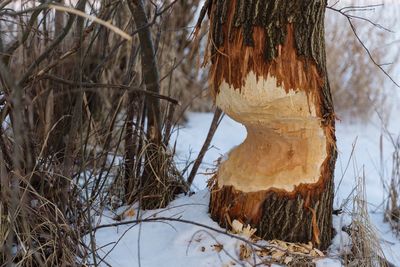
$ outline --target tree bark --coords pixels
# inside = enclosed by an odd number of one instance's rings
[[[235,219],[256,227],[258,236],[267,239],[279,239],[294,242],[307,242],[312,241],[315,246],[324,249],[329,246],[332,235],[333,175],[336,158],[336,141],[334,131],[334,122],[335,118],[326,69],[324,37],[324,17],[326,5],[326,0],[214,0],[208,7],[210,19],[209,47],[211,64],[210,77],[216,104],[230,116],[246,126],[248,133],[245,142],[230,152],[227,159],[220,164],[212,187],[210,209],[212,218],[226,227]]]

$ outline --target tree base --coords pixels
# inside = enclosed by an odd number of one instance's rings
[[[232,186],[224,186],[220,189],[216,183],[211,190],[210,211],[211,217],[223,227],[229,227],[231,222],[236,219],[257,229],[256,235],[266,240],[278,239],[290,242],[294,242],[307,243],[311,240],[315,247],[324,250],[328,248],[333,235],[332,220],[332,184],[329,180],[323,187],[328,190],[321,190],[321,182],[314,185],[300,185],[292,192],[287,192],[283,190],[270,190],[254,192],[244,192],[237,190]]]

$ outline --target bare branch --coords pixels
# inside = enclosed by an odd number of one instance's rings
[[[218,107],[214,113],[214,116],[210,126],[210,128],[205,141],[200,151],[196,160],[195,161],[189,176],[188,179],[188,183],[190,189],[198,170],[209,147],[213,137],[219,125],[221,116],[222,116],[222,111]]]
[[[66,26],[63,30],[56,38],[46,50],[28,67],[28,69],[17,84],[23,87],[25,82],[28,80],[32,73],[35,69],[42,61],[46,59],[49,54],[62,42],[67,35],[71,29],[74,21],[75,19],[75,15],[72,15],[69,19]],[[85,1],[80,0],[77,4],[77,9],[81,9],[85,2]]]
[[[66,85],[77,86],[87,88],[112,88],[128,90],[134,93],[138,93],[148,95],[146,96],[154,97],[169,101],[173,104],[178,105],[179,101],[173,98],[164,95],[141,89],[133,88],[132,87],[127,85],[111,84],[92,83],[84,82],[79,82],[63,79],[54,75],[46,74],[41,77],[43,79],[48,79],[56,81]]]
[[[368,56],[374,65],[378,67],[382,73],[390,79],[395,86],[400,88],[400,84],[393,79],[388,72],[384,69],[383,70],[383,66],[388,65],[390,65],[388,63],[380,64],[376,61],[367,47],[358,34],[356,29],[352,21],[352,19],[356,19],[369,22],[369,23],[378,28],[384,30],[391,32],[394,32],[390,30],[377,23],[371,21],[371,20],[362,17],[349,14],[346,13],[346,9],[350,9],[353,10],[361,8],[361,9],[370,8],[381,6],[383,5],[379,4],[379,5],[357,6],[346,7],[341,9],[337,9],[332,6],[326,7],[329,9],[339,13],[340,14],[346,17],[347,21],[348,21],[352,31],[358,41],[366,52]]]
[[[159,77],[154,47],[149,28],[144,28],[138,33],[141,46],[142,68],[145,85],[147,90],[158,94],[160,90]],[[153,133],[150,137],[150,140],[156,144],[160,144],[161,142],[160,106],[159,102],[155,99],[146,99],[148,113],[147,117],[148,121],[148,129],[152,129]],[[148,24],[148,20],[144,8],[142,0],[129,0],[127,3],[137,27],[141,28]]]

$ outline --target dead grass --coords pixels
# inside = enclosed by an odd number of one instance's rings
[[[96,267],[98,260],[96,241],[92,234],[84,241],[81,235],[90,231],[93,226],[93,214],[99,215],[110,203],[113,193],[110,189],[119,186],[120,200],[125,202],[127,195],[142,204],[142,208],[157,208],[166,206],[177,193],[187,190],[173,160],[174,150],[170,148],[169,140],[174,124],[178,101],[174,98],[180,89],[189,95],[187,88],[197,79],[197,74],[185,60],[194,60],[193,55],[188,53],[191,43],[187,40],[190,30],[187,25],[196,11],[194,7],[199,1],[180,1],[176,10],[168,8],[162,13],[153,13],[154,5],[147,3],[149,14],[156,16],[150,25],[157,49],[158,66],[161,70],[161,94],[147,92],[143,84],[140,62],[140,44],[136,36],[137,29],[124,2],[118,1],[100,1],[94,6],[82,0],[60,6],[42,4],[32,1],[22,1],[20,7],[12,2],[0,6],[2,37],[0,41],[0,193],[0,264],[23,266],[79,266],[91,261]],[[146,125],[146,98],[152,97],[163,103],[161,108],[162,144],[154,145],[149,141],[150,131]],[[184,75],[192,76],[189,82],[178,83]],[[156,180],[146,179],[151,174]],[[192,12],[181,12],[188,9]]]
[[[345,266],[373,267],[380,266],[384,267],[389,266],[382,249],[379,238],[373,225],[370,220],[368,210],[366,194],[365,173],[364,173],[356,179],[356,184],[355,193],[353,197],[353,209],[351,215],[352,219],[351,224],[347,227],[347,231],[350,236],[352,242],[351,255],[344,255]]]
[[[400,233],[400,201],[399,197],[400,191],[400,136],[395,140],[391,135],[390,137],[394,150],[392,157],[392,170],[390,182],[388,186],[388,193],[384,218],[386,222],[388,222],[393,230],[398,237]]]
[[[177,194],[185,192],[189,189],[185,183],[183,178],[173,162],[173,152],[164,147],[158,147],[152,144],[149,144],[143,148],[141,153],[145,154],[142,157],[148,159],[143,163],[148,165],[148,169],[152,171],[151,175],[156,177],[156,180],[148,179],[148,174],[145,173],[138,181],[139,184],[134,185],[132,190],[129,192],[125,192],[130,195],[127,197],[128,203],[132,203],[134,200],[138,201],[143,209],[157,209],[166,207],[174,198]]]

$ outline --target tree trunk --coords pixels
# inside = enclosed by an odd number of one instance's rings
[[[208,8],[210,19],[210,30],[209,41],[211,66],[210,77],[216,104],[233,119],[244,124],[248,133],[246,140],[230,152],[227,159],[220,164],[212,188],[210,210],[212,218],[226,227],[235,219],[250,224],[257,229],[257,235],[265,239],[279,239],[294,242],[313,242],[315,246],[324,249],[329,246],[332,235],[333,175],[336,156],[334,125],[335,118],[325,63],[324,28],[325,0],[213,0]]]

